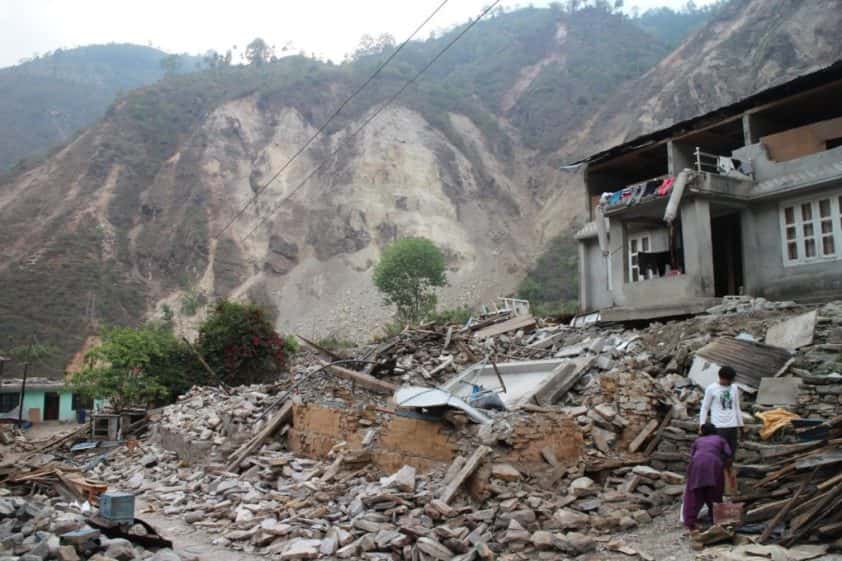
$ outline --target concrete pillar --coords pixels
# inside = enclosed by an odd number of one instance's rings
[[[770,134],[776,130],[775,124],[771,121],[756,114],[744,114],[742,120],[743,125],[744,141],[746,145],[756,144],[761,137]]]
[[[684,258],[686,273],[692,280],[695,296],[715,297],[715,289],[713,265],[713,251],[709,202],[703,199],[685,199],[681,205],[682,235],[684,250]]]
[[[582,313],[586,311],[591,307],[588,282],[588,274],[587,269],[590,265],[587,260],[586,241],[581,239],[578,243],[579,275],[579,308]]]
[[[673,176],[677,175],[680,171],[686,168],[695,169],[695,161],[694,152],[696,147],[689,144],[678,143],[674,141],[667,142],[668,162],[668,173]]]
[[[627,253],[627,239],[624,223],[617,219],[611,219],[609,233],[609,250],[610,256],[608,265],[611,271],[611,279],[612,283],[611,290],[613,296],[614,304],[620,306],[625,305],[625,299],[623,289],[624,285],[628,282],[626,271]]]

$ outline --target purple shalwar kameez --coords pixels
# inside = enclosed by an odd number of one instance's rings
[[[685,526],[690,529],[694,529],[701,507],[706,504],[712,515],[714,503],[721,503],[723,499],[724,485],[724,462],[732,456],[732,452],[726,440],[717,434],[698,437],[691,448],[691,456],[688,468],[687,481],[684,495],[683,516]]]

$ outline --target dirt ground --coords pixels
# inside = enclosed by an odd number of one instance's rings
[[[147,511],[147,505],[139,495],[136,499],[136,516],[153,526],[164,537],[172,541],[174,551],[180,555],[183,560],[210,561],[265,561],[266,557],[239,552],[213,545],[214,537],[188,524],[179,518],[166,516],[160,513]]]
[[[637,530],[614,535],[609,539],[620,539],[628,546],[649,556],[656,561],[718,561],[722,554],[730,550],[729,546],[710,547],[698,552],[691,549],[689,537],[679,521],[679,513],[680,507],[676,506],[669,512]],[[586,561],[633,561],[641,558],[637,556],[633,557],[616,552],[602,552],[585,558]],[[816,559],[815,561],[842,561],[842,554],[829,554]],[[757,557],[757,561],[762,561],[762,557]]]

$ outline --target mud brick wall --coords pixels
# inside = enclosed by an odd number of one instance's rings
[[[443,424],[417,419],[391,415],[380,417],[372,410],[338,409],[312,404],[299,404],[293,408],[293,425],[288,434],[288,446],[295,453],[314,458],[325,458],[333,447],[344,441],[349,449],[360,449],[368,429],[376,430],[376,435],[368,448],[373,463],[384,472],[393,472],[405,465],[411,465],[420,471],[426,472],[445,467],[452,461],[456,454],[456,435]]]
[[[546,462],[542,456],[541,452],[545,447],[552,450],[561,465],[574,465],[579,461],[583,453],[584,441],[581,428],[577,424],[574,419],[566,415],[550,413],[534,413],[527,416],[519,417],[514,424],[511,436],[507,439],[511,446],[511,450],[502,455],[505,461],[509,462],[529,471],[530,467],[535,466],[546,467]]]
[[[614,447],[616,451],[626,450],[629,444],[650,420],[657,417],[658,403],[664,396],[663,392],[654,379],[642,370],[632,372],[613,372],[604,374],[598,379],[599,393],[588,400],[590,406],[602,404],[608,404],[616,407],[618,415],[626,422],[626,426],[618,433],[617,441]]]

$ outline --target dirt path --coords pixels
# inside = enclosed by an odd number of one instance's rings
[[[140,495],[136,499],[136,508],[137,516],[152,525],[162,535],[173,542],[175,552],[179,554],[184,560],[195,559],[199,561],[265,561],[266,557],[236,551],[212,544],[215,537],[188,524],[179,518],[169,517],[156,512],[146,512],[146,504]]]

